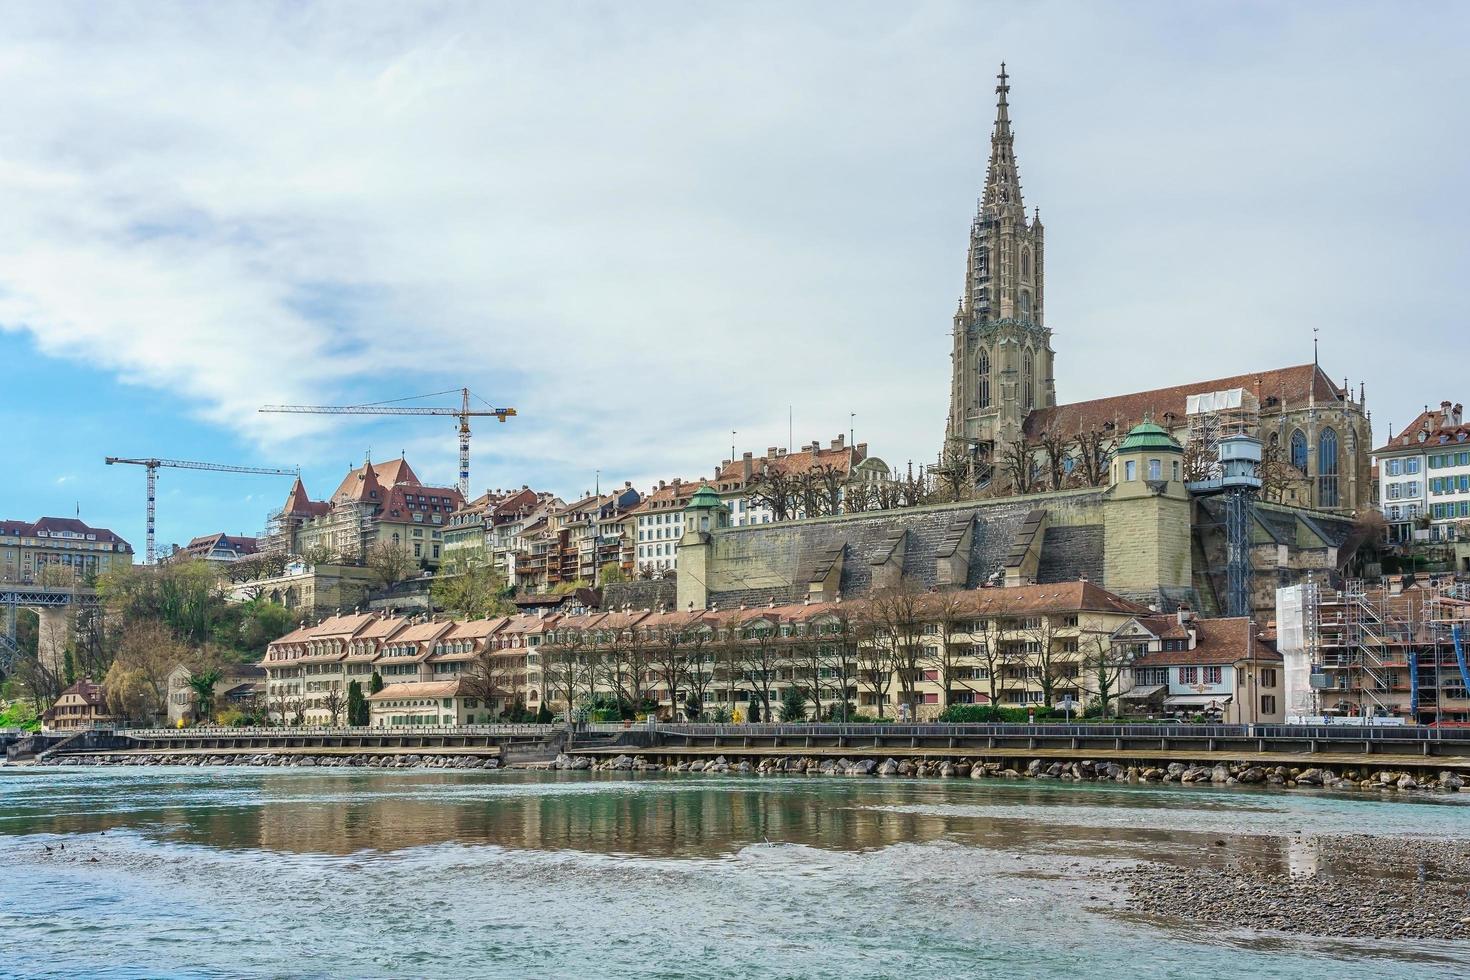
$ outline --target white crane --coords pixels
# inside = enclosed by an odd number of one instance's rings
[[[515,408],[496,408],[487,404],[486,409],[471,409],[471,391],[467,388],[460,388],[461,407],[418,407],[396,406],[389,402],[374,403],[352,406],[272,405],[262,407],[259,412],[267,413],[451,416],[459,420],[459,462],[458,489],[467,502],[470,496],[469,463],[470,417],[493,416],[503,423],[507,417],[518,415]],[[394,400],[398,402],[450,393],[452,390]]]
[[[268,475],[288,475],[299,476],[299,468],[286,469],[254,467],[156,458],[133,458],[105,457],[106,464],[124,464],[145,466],[147,474],[146,564],[153,565],[156,561],[155,530],[155,517],[157,470],[161,467],[222,472]]]

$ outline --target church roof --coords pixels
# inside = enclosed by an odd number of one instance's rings
[[[1311,398],[1322,404],[1340,401],[1345,393],[1315,363],[1240,375],[1034,410],[1026,419],[1024,432],[1032,440],[1053,429],[1065,435],[1091,430],[1113,433],[1125,431],[1148,416],[1167,424],[1184,424],[1188,396],[1242,387],[1256,395],[1264,410],[1275,398],[1278,406],[1293,405],[1304,406]]]

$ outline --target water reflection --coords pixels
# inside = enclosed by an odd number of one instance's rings
[[[1304,874],[1323,867],[1324,855],[1289,826],[1302,799],[1132,787],[801,778],[714,778],[630,774],[301,772],[187,769],[0,777],[0,833],[84,833],[127,828],[161,840],[223,848],[342,855],[365,851],[389,852],[447,842],[667,858],[715,858],[766,842],[848,851],[944,840],[1000,851],[1042,853],[1064,858],[1138,858],[1219,867],[1244,862],[1266,869]],[[1464,831],[1470,811],[1461,807],[1448,817]]]

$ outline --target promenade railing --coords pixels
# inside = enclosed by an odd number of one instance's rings
[[[531,724],[435,726],[370,726],[352,727],[318,726],[221,727],[204,726],[187,728],[118,729],[117,734],[139,739],[163,740],[208,737],[296,737],[345,737],[393,735],[482,735],[516,737],[545,737],[560,731],[562,726]]]

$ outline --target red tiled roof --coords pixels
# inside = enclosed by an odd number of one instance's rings
[[[1253,656],[1258,660],[1277,662],[1282,660],[1273,643],[1261,636],[1263,629],[1246,617],[1195,619],[1193,623],[1197,632],[1197,646],[1191,650],[1149,652],[1134,660],[1134,667],[1183,665],[1228,665]]]
[[[95,541],[121,545],[124,552],[132,552],[131,546],[112,531],[105,528],[94,528],[75,518],[43,517],[34,522],[11,520],[0,520],[0,533],[25,537],[45,537],[55,533],[59,538],[64,532],[76,535],[92,535]]]
[[[1023,428],[1028,439],[1036,439],[1051,429],[1066,435],[1093,430],[1121,434],[1147,417],[1165,425],[1165,416],[1172,415],[1177,426],[1185,423],[1188,395],[1242,388],[1254,394],[1265,409],[1268,399],[1275,397],[1284,405],[1305,405],[1313,396],[1319,404],[1340,401],[1345,393],[1316,364],[1297,366],[1240,375],[1034,410],[1027,419]]]
[[[368,702],[402,698],[436,698],[455,697],[459,695],[462,681],[458,679],[450,681],[411,682],[384,685],[383,689],[367,696]]]
[[[779,472],[789,474],[801,473],[830,466],[844,475],[850,474],[852,467],[866,459],[866,444],[834,446],[824,449],[815,443],[796,451],[780,451],[751,459],[752,479],[756,479],[766,472]],[[737,488],[744,485],[744,473],[745,459],[724,461],[713,482],[718,490],[726,487]]]
[[[1441,405],[1440,409],[1426,410],[1422,412],[1396,436],[1389,438],[1385,445],[1375,450],[1374,453],[1387,454],[1408,449],[1429,452],[1440,446],[1457,445],[1470,441],[1470,425],[1455,424],[1452,415],[1446,413]]]

